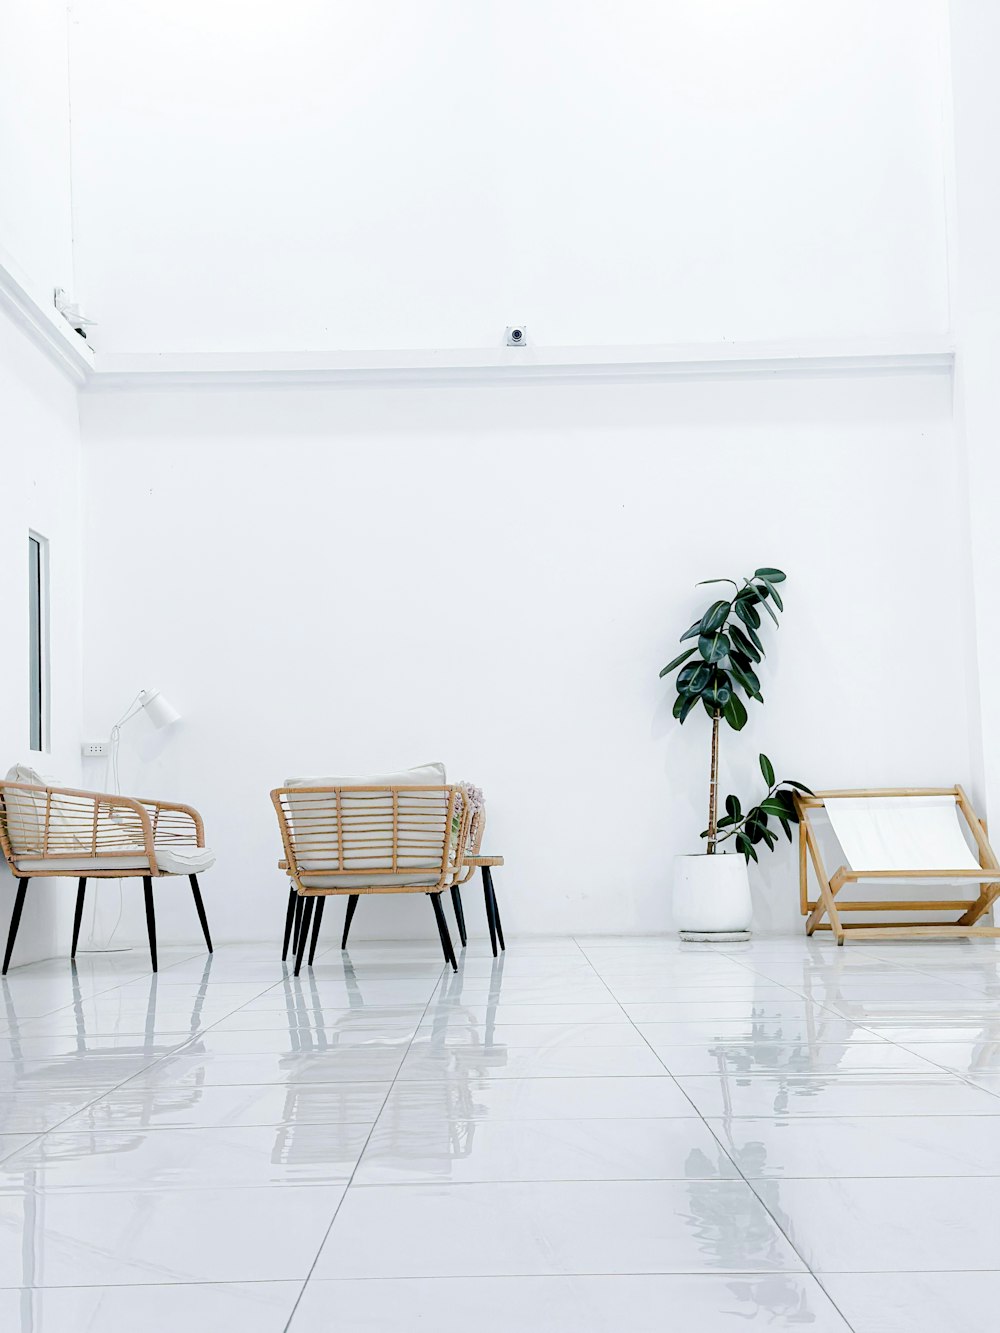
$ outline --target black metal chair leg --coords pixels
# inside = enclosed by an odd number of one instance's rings
[[[303,963],[309,931],[309,927],[313,910],[314,898],[310,896],[304,899],[303,913],[299,930],[299,934],[294,975],[298,977]]]
[[[297,894],[296,898],[293,927],[292,942],[292,950],[293,956],[297,956],[302,918],[305,900],[303,896]]]
[[[11,918],[5,955],[3,963],[2,974],[6,975],[9,965],[21,917],[28,881],[28,877],[20,878]]]
[[[500,949],[505,952],[505,945],[497,899],[492,879],[491,869],[485,865],[482,869],[484,881],[484,887],[488,886],[492,909],[492,916]]]
[[[209,953],[213,953],[213,947],[206,914],[196,874],[191,874],[189,878],[198,915]]]
[[[451,896],[462,947],[467,947],[467,936],[463,905],[459,887],[456,885],[451,888]]]
[[[152,882],[152,877],[146,876],[143,879],[147,927],[152,964],[152,970],[155,974],[158,970],[157,947]]]
[[[286,915],[281,958],[283,962],[287,959],[289,944],[291,937],[293,921],[295,913],[296,897],[295,888],[290,888]]]
[[[457,963],[450,935],[445,918],[439,891],[430,895],[446,961],[450,963],[454,971],[457,971]]]
[[[83,914],[87,877],[79,877],[78,890],[75,909],[71,951],[71,958],[75,959]]]
[[[486,913],[490,936],[493,958],[497,957],[496,920],[494,913],[494,896],[492,890],[492,885],[488,866],[481,867]]]
[[[345,921],[341,946],[342,950],[346,949],[348,937],[354,914],[355,913],[360,895],[356,894],[351,894],[349,898],[345,916]]]
[[[316,901],[315,915],[311,943],[308,958],[308,965],[312,967],[320,931],[320,927],[326,901],[325,896],[320,896]]]

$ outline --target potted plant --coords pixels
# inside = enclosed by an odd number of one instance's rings
[[[791,842],[791,824],[798,820],[791,789],[810,792],[801,782],[777,780],[768,756],[760,754],[760,769],[768,790],[764,798],[744,812],[737,796],[726,796],[722,818],[718,813],[719,738],[721,721],[737,732],[747,723],[748,712],[741,696],[763,703],[755,667],[764,658],[760,611],[764,610],[776,624],[784,605],[777,587],[787,576],[776,568],[762,566],[740,584],[730,579],[706,580],[704,584],[728,584],[734,592],[728,600],[715,600],[679,641],[696,641],[660,670],[661,679],[677,670],[674,716],[682,725],[699,701],[712,721],[708,827],[700,834],[706,841],[705,853],[675,857],[674,921],[683,939],[749,938],[752,910],[747,869],[750,859],[757,861],[760,846],[773,849],[778,837],[770,822],[773,818]]]

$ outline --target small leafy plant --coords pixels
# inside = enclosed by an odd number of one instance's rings
[[[787,779],[776,781],[773,767],[768,757],[762,752],[759,757],[761,771],[768,788],[765,798],[744,814],[738,797],[731,794],[725,798],[726,814],[717,821],[715,845],[735,836],[736,849],[748,860],[758,861],[756,847],[763,841],[771,851],[777,843],[777,835],[769,825],[769,817],[776,819],[791,843],[792,839],[791,824],[800,822],[794,803],[792,788],[811,795],[811,789],[796,781]],[[708,839],[711,830],[705,829],[700,836]]]
[[[718,819],[719,723],[723,718],[733,730],[740,731],[749,719],[740,691],[747,699],[763,703],[759,679],[754,669],[764,658],[760,611],[762,607],[777,627],[784,604],[777,586],[787,578],[781,570],[763,566],[741,584],[731,579],[710,579],[697,586],[728,584],[734,589],[732,597],[714,601],[701,618],[682,635],[680,641],[697,640],[659,672],[661,679],[679,668],[675,683],[677,694],[672,713],[682,725],[699,701],[712,719],[712,737],[708,827],[701,836],[707,839],[707,853],[714,854],[718,843],[735,836],[737,849],[749,860],[757,860],[756,847],[762,842],[772,849],[777,835],[768,825],[769,817],[776,818],[791,840],[790,824],[798,821],[789,787],[809,792],[802,784],[788,780],[775,783],[772,765],[765,755],[760,756],[761,771],[768,786],[767,796],[744,815],[737,797],[727,796],[725,817]]]

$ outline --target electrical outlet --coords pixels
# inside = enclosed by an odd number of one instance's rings
[[[101,740],[99,741],[86,741],[82,743],[82,753],[84,758],[107,757],[109,742]]]

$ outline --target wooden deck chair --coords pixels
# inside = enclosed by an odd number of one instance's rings
[[[985,828],[961,786],[946,788],[826,791],[794,797],[799,816],[800,905],[808,936],[818,929],[830,929],[841,946],[849,935],[869,939],[923,937],[999,936],[1000,928],[977,924],[1000,893],[1000,865],[987,839]],[[916,881],[975,884],[977,892],[973,898],[846,900],[837,897],[844,885],[865,881],[885,883]],[[956,911],[961,913],[953,923],[912,920],[893,923],[843,922],[842,913],[863,912],[893,913],[905,911],[942,913]],[[824,808],[846,861],[830,876],[826,871],[813,817]],[[819,898],[809,900],[808,869],[810,859],[819,885]],[[963,828],[968,830],[976,851],[970,845]]]

